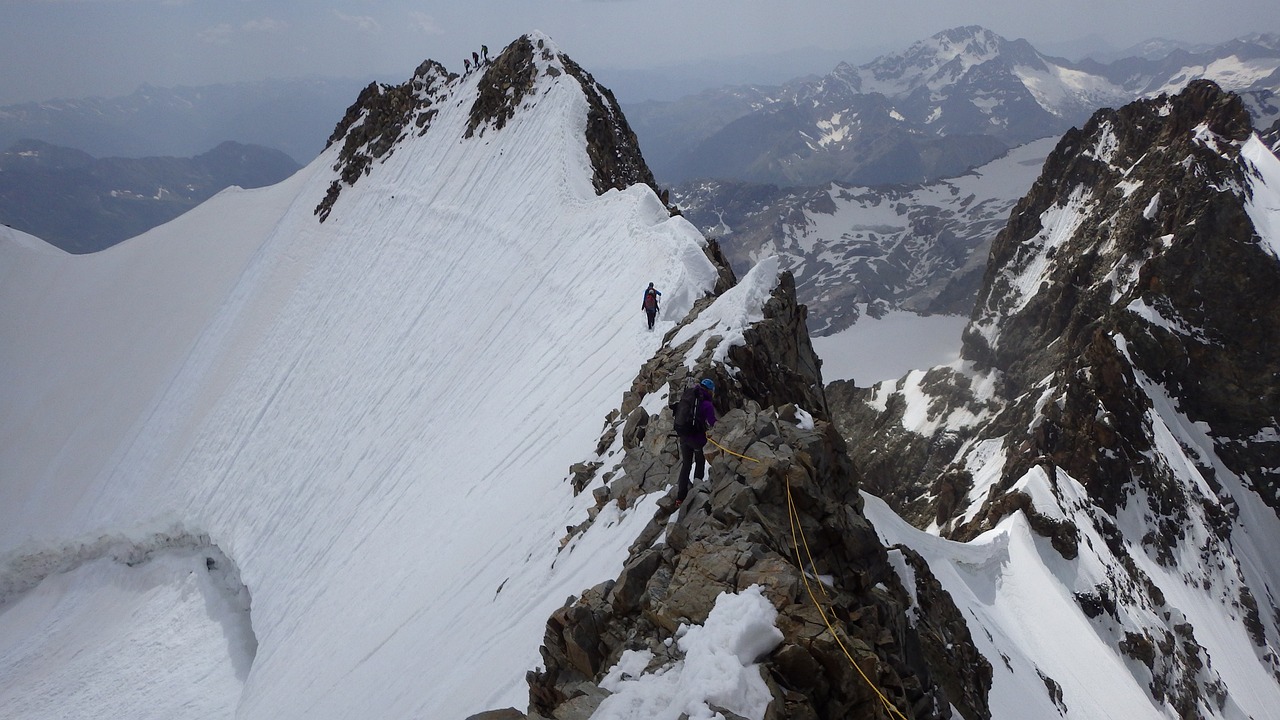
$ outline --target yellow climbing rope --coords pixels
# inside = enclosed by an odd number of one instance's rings
[[[808,545],[792,495],[789,478],[786,478],[786,491],[791,532],[797,565],[800,567],[802,580],[809,596],[827,628],[853,667],[875,693],[891,716],[907,720],[905,716],[889,700],[873,681],[862,670],[836,631],[814,592],[805,569],[805,564],[799,551],[802,544],[814,576],[817,577],[817,570]],[[724,452],[754,462],[760,462],[759,460],[733,451],[726,448],[708,436],[707,440]],[[825,590],[820,583],[819,587],[824,597],[830,600]]]
[[[709,436],[707,436],[707,440],[724,452],[750,461],[759,463],[759,460],[730,450],[721,445]]]

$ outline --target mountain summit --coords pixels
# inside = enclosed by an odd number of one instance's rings
[[[479,58],[461,77],[433,61],[423,62],[411,80],[395,87],[372,82],[349,109],[329,139],[329,145],[342,144],[334,170],[340,172],[316,212],[323,222],[344,186],[354,185],[362,175],[368,174],[372,162],[392,153],[396,145],[414,135],[452,132],[454,128],[432,131],[432,124],[441,111],[441,104],[469,102],[462,139],[484,138],[486,132],[498,132],[519,113],[529,112],[541,101],[539,96],[560,78],[569,78],[580,86],[587,108],[583,135],[590,164],[592,183],[597,193],[644,183],[658,192],[654,178],[639,151],[638,142],[611,91],[598,84],[591,75],[564,54],[543,34],[524,35],[493,58]]]
[[[1050,689],[1044,711],[1075,717],[1262,717],[1280,701],[1280,606],[1276,601],[1280,570],[1273,548],[1280,540],[1280,427],[1277,423],[1280,318],[1271,308],[1280,279],[1280,163],[1254,134],[1242,101],[1207,81],[1197,81],[1180,94],[1097,112],[1086,125],[1065,135],[993,244],[984,284],[964,338],[962,361],[865,390],[837,383],[828,391],[869,488],[919,528],[1007,558],[1010,576],[1044,574],[1032,625],[1001,614],[1018,603],[1016,588],[977,600],[989,636],[1021,637],[1030,651],[997,667],[992,694],[1004,683],[1038,675]],[[1120,660],[1112,670],[1082,668],[1104,654]],[[972,588],[944,582],[962,608]],[[940,546],[919,545],[936,573]],[[887,530],[904,543],[914,534]]]

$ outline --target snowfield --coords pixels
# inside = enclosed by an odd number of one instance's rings
[[[558,552],[566,527],[584,519],[591,496],[573,497],[567,468],[591,454],[605,419],[667,330],[716,280],[697,231],[642,186],[595,196],[583,138],[587,101],[573,78],[541,76],[535,100],[502,129],[460,142],[479,74],[464,77],[425,135],[407,140],[341,197],[324,225],[312,214],[333,176],[336,146],[285,183],[258,191],[230,190],[169,224],[96,255],[67,256],[9,230],[0,243],[0,401],[8,410],[0,419],[0,578],[12,591],[0,596],[0,707],[24,709],[20,717],[142,717],[462,717],[487,709],[528,703],[524,672],[536,666],[546,618],[570,596],[618,573],[629,543],[654,511],[648,502],[594,525],[573,551]],[[190,577],[202,562],[156,540],[172,534],[203,536],[233,563],[253,599],[247,621],[257,648],[251,667],[218,627],[234,594]],[[122,548],[160,548],[133,566],[109,556],[85,561],[79,548],[107,535]],[[646,331],[640,293],[651,280],[665,293],[659,328]],[[63,657],[95,658],[91,683]]]

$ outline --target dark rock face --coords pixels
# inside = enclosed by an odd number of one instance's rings
[[[1266,130],[1259,133],[1260,137],[1273,153],[1280,156],[1280,120],[1278,120]]]
[[[679,461],[669,409],[651,416],[640,404],[649,393],[677,392],[691,376],[716,379],[716,406],[724,412],[712,435],[720,448],[708,444],[708,478],[694,488],[676,514],[661,510],[633,545],[621,576],[585,592],[550,618],[542,650],[544,670],[529,673],[531,717],[586,717],[609,695],[597,684],[627,649],[651,651],[650,670],[680,661],[680,650],[671,640],[682,624],[704,623],[718,596],[758,585],[777,610],[783,641],[759,662],[773,696],[767,718],[889,717],[878,695],[846,657],[841,643],[882,694],[909,718],[944,718],[954,704],[966,718],[990,717],[986,702],[991,676],[954,604],[926,571],[916,573],[916,587],[905,588],[889,565],[887,552],[863,516],[858,476],[827,413],[818,362],[808,343],[804,308],[795,303],[793,281],[786,273],[764,308],[764,318],[746,331],[744,344],[728,349],[726,365],[711,360],[722,337],[700,334],[676,347],[666,346],[645,365],[618,411],[611,416],[599,451],[620,445],[624,458],[603,474],[605,484],[596,490],[597,510],[571,534],[583,530],[608,501],[628,508],[644,495],[672,485]],[[686,326],[712,301],[708,298],[695,305]],[[799,568],[831,579],[823,588]],[[691,354],[699,358],[691,374],[683,360]],[[916,606],[915,622],[907,621],[906,607]],[[804,535],[791,533],[793,519]]]
[[[589,104],[586,133],[587,148],[594,172],[593,181],[596,192],[601,194],[610,189],[623,189],[635,184],[643,183],[660,192],[653,175],[641,154],[637,137],[629,125],[612,91],[596,82],[592,76],[566,56],[561,58],[566,71],[580,83]]]
[[[264,147],[225,142],[196,157],[96,158],[77,150],[30,140],[16,143],[0,155],[0,222],[41,238],[70,253],[81,254],[103,250],[175,218],[231,185],[253,189],[281,182],[300,168],[285,153]]]
[[[1190,417],[1207,422],[1219,433],[1240,443],[1272,424],[1280,393],[1275,381],[1280,359],[1265,338],[1280,337],[1280,316],[1255,312],[1280,283],[1277,267],[1262,248],[1238,195],[1206,192],[1208,184],[1246,186],[1245,167],[1238,162],[1239,145],[1252,133],[1249,118],[1237,96],[1224,94],[1209,82],[1197,82],[1171,101],[1175,110],[1161,117],[1164,100],[1137,102],[1118,111],[1101,111],[1080,131],[1067,134],[1046,164],[1045,173],[993,244],[986,280],[965,339],[964,356],[1000,370],[1011,389],[1028,388],[1054,374],[1071,377],[1097,367],[1081,398],[1082,383],[1072,383],[1058,423],[1064,445],[1079,449],[1058,461],[1112,511],[1123,498],[1119,487],[1129,460],[1147,450],[1141,426],[1146,403],[1133,393],[1133,367],[1164,385]],[[1074,237],[1055,250],[1052,266],[1031,298],[1019,294],[1008,271],[1032,260],[1043,217],[1078,188],[1118,188],[1095,200],[1089,216],[1113,219],[1103,223],[1082,222]],[[1275,466],[1277,447],[1249,462],[1230,450],[1223,459],[1249,478],[1275,508],[1276,477],[1262,469]],[[1114,442],[1137,443],[1116,453],[1117,461],[1098,467],[1094,444],[1116,449]],[[1108,160],[1093,157],[1089,149],[1111,132],[1117,149]],[[1113,427],[1098,428],[1095,400],[1113,409]],[[1132,276],[1126,287],[1110,281],[1119,259]],[[1128,309],[1137,303],[1173,323],[1155,322]],[[1125,352],[1108,338],[1117,331],[1132,344]],[[1139,187],[1126,196],[1119,188],[1126,182]],[[1166,148],[1158,160],[1149,156],[1152,148]],[[986,330],[999,323],[997,339]],[[1178,328],[1196,328],[1189,337]]]
[[[408,134],[410,125],[416,127],[419,135],[425,133],[438,110],[433,107],[445,97],[449,87],[459,77],[436,62],[429,60],[422,63],[408,82],[395,86],[372,83],[363,90],[330,136],[328,146],[342,140],[343,145],[333,169],[340,174],[331,184],[324,198],[314,211],[322,223],[327,218],[343,187],[353,185],[363,176],[369,173],[372,162],[391,153],[396,143]]]
[[[470,109],[468,125],[463,137],[470,138],[478,131],[482,137],[486,128],[500,131],[515,114],[522,101],[532,92],[537,78],[533,44],[527,36],[523,36],[512,43],[490,63],[486,65],[477,96]]]
[[[1121,617],[1152,613],[1117,644],[1117,651],[1144,664],[1151,675],[1144,682],[1152,699],[1188,719],[1221,710],[1228,692],[1201,639],[1205,630],[1183,621],[1145,565],[1183,572],[1195,591],[1223,604],[1223,614],[1251,634],[1264,670],[1280,680],[1280,662],[1264,649],[1277,643],[1279,610],[1264,587],[1272,582],[1237,558],[1232,539],[1244,504],[1280,512],[1280,434],[1274,409],[1280,406],[1280,315],[1270,310],[1280,279],[1280,262],[1264,245],[1246,207],[1257,170],[1242,152],[1253,131],[1241,99],[1199,80],[1179,94],[1097,112],[1083,128],[1067,133],[1045,164],[1044,171],[993,243],[982,289],[964,336],[963,366],[935,368],[918,379],[869,390],[838,382],[827,388],[833,414],[870,489],[918,526],[964,542],[1018,512],[1068,561],[1087,553],[1108,565],[1113,583],[1076,594],[1082,609],[1100,628],[1114,627]],[[985,490],[975,493],[976,474],[985,472]],[[1042,488],[1035,501],[1027,486]],[[1076,483],[1087,501],[1076,500]]]

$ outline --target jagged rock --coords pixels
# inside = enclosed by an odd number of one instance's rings
[[[372,82],[362,91],[335,128],[325,148],[341,140],[344,144],[333,169],[339,173],[339,178],[332,182],[324,198],[314,211],[322,223],[326,220],[344,185],[351,186],[368,173],[374,160],[383,158],[409,130],[411,124],[417,128],[419,136],[425,133],[438,110],[433,107],[444,99],[459,76],[449,72],[438,62],[427,60],[418,67],[410,80],[396,87]]]
[[[1274,154],[1280,157],[1280,119],[1277,119],[1269,128],[1264,131],[1259,132],[1260,137],[1265,144],[1269,147]]]
[[[466,720],[526,720],[526,714],[513,708],[506,709],[485,711],[480,713],[469,716]]]
[[[661,556],[657,551],[649,549],[643,551],[629,561],[608,595],[607,599],[615,612],[625,614],[640,608],[644,589],[660,564]]]
[[[486,128],[501,130],[514,115],[524,98],[531,93],[538,74],[538,69],[534,62],[534,44],[528,36],[522,36],[509,45],[487,65],[479,84],[477,96],[470,109],[468,124],[463,138],[471,138],[478,131],[482,137]]]
[[[582,463],[576,463],[569,468],[571,476],[571,483],[575,494],[580,493],[594,478],[596,473],[603,464],[600,462],[584,462]]]
[[[1173,574],[1197,575],[1193,590],[1222,602],[1224,616],[1244,626],[1262,649],[1280,641],[1280,609],[1273,601],[1256,622],[1239,588],[1251,585],[1231,545],[1243,488],[1280,513],[1280,434],[1274,410],[1280,406],[1280,352],[1271,338],[1280,337],[1280,314],[1269,311],[1280,283],[1280,262],[1260,240],[1246,207],[1256,168],[1242,153],[1253,132],[1241,99],[1199,80],[1179,94],[1099,111],[1082,128],[1066,133],[994,242],[976,307],[963,337],[962,363],[866,390],[839,382],[826,389],[834,417],[871,489],[912,523],[958,541],[969,540],[1017,513],[1068,562],[1085,553],[1109,567],[1110,591],[1077,590],[1081,611],[1107,632],[1118,618],[1149,618],[1127,635],[1114,634],[1117,650],[1142,661],[1151,677],[1136,676],[1157,703],[1167,703],[1181,717],[1200,717],[1202,701],[1221,709],[1225,690],[1191,624],[1180,620],[1155,577],[1143,570],[1149,559]],[[1280,663],[1269,649],[1259,654],[1260,665],[1280,680]],[[1045,677],[1050,697],[1061,703],[1061,686]],[[1093,547],[1081,541],[1086,534],[1102,540]],[[984,475],[982,492],[974,492],[976,475]],[[1210,576],[1199,565],[1220,568]]]
[[[875,532],[863,516],[858,476],[846,454],[844,441],[828,420],[819,364],[808,342],[803,308],[795,303],[793,281],[785,274],[764,309],[764,319],[744,331],[745,345],[730,347],[726,366],[711,360],[719,337],[698,338],[703,347],[664,348],[647,363],[624,400],[622,415],[633,417],[646,394],[682,387],[690,375],[717,379],[716,404],[724,411],[712,434],[720,447],[709,446],[708,474],[674,515],[661,510],[631,548],[631,555],[618,579],[589,590],[549,620],[542,650],[543,670],[530,673],[530,711],[557,718],[584,685],[598,682],[626,649],[647,649],[656,654],[650,668],[659,668],[680,658],[673,636],[683,624],[703,624],[718,596],[758,585],[778,611],[777,625],[785,639],[759,662],[774,697],[766,718],[880,717],[880,696],[860,676],[841,647],[842,642],[882,693],[913,718],[949,718],[951,703],[972,710],[966,717],[985,717],[990,677],[980,674],[981,662],[946,671],[956,700],[940,685],[905,610],[914,597],[929,597],[933,609],[928,616],[935,658],[981,660],[959,617],[935,583],[925,589],[903,589]],[[663,490],[674,481],[676,456],[669,409],[646,418],[643,433],[622,430],[625,452],[619,476],[610,483],[610,495],[626,507],[642,494]],[[795,564],[799,552],[809,555],[825,587]],[[792,507],[806,542],[793,535]],[[696,353],[699,358],[691,373],[682,359]],[[813,602],[825,603],[826,621]]]

